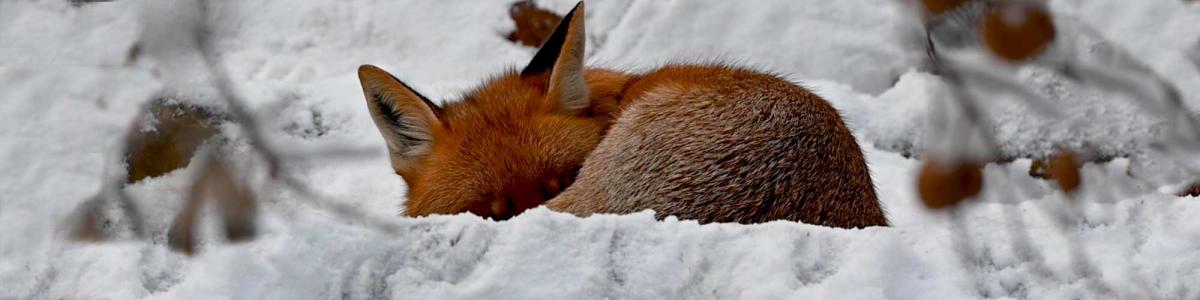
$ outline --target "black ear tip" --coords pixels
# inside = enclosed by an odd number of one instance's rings
[[[565,15],[564,20],[568,20],[578,11],[582,11],[584,8],[584,1],[580,1]]]
[[[582,13],[584,2],[580,1],[566,14],[555,28],[551,35],[547,37],[528,65],[520,72],[521,76],[529,76],[551,71],[562,51],[571,25],[578,15]],[[577,26],[583,26],[582,22],[578,22]]]

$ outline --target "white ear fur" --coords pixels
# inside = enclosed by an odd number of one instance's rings
[[[521,72],[522,76],[536,75],[550,72],[547,97],[559,100],[558,109],[565,112],[576,112],[586,109],[590,106],[587,86],[583,76],[584,68],[584,58],[586,39],[584,24],[584,5],[581,1],[563,19],[539,50],[526,68]]]
[[[372,118],[387,144],[393,167],[398,170],[413,169],[417,159],[429,153],[433,138],[432,130],[437,126],[441,126],[440,109],[430,101],[382,69],[368,65],[362,65],[358,72],[370,113]]]

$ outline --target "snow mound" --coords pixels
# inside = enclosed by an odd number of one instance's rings
[[[396,218],[406,188],[388,165],[382,142],[367,114],[354,70],[362,63],[381,65],[426,95],[443,102],[506,68],[522,65],[535,51],[503,40],[512,26],[504,1],[211,1],[216,52],[268,142],[285,152],[290,171],[329,199],[312,204],[301,195],[267,184],[263,163],[248,147],[244,129],[229,123],[220,129],[225,138],[202,148],[228,155],[231,169],[256,190],[262,206],[260,237],[245,243],[228,243],[217,234],[218,222],[205,217],[199,253],[191,258],[167,249],[165,234],[197,170],[188,168],[125,187],[142,211],[150,237],[93,244],[66,240],[63,223],[82,201],[98,193],[103,175],[122,168],[113,160],[141,105],[152,99],[169,98],[199,105],[218,105],[182,29],[196,4],[188,0],[140,1],[122,0],[73,6],[69,1],[0,1],[0,156],[0,287],[0,299],[237,299],[713,298],[963,299],[1200,298],[1194,279],[1200,277],[1200,200],[1153,193],[1158,186],[1124,175],[1137,159],[1083,167],[1084,188],[1068,200],[1045,182],[1027,177],[1030,160],[987,166],[983,197],[952,212],[925,210],[912,189],[920,162],[897,153],[920,150],[925,114],[946,99],[943,80],[922,70],[923,49],[910,38],[917,24],[901,4],[873,0],[760,2],[615,0],[588,2],[589,61],[600,66],[642,70],[673,61],[733,61],[781,73],[824,96],[843,113],[863,146],[892,227],[845,231],[789,222],[699,225],[687,220],[654,220],[652,212],[582,219],[538,209],[501,223],[468,215]],[[1058,144],[1096,143],[1113,151],[1139,151],[1158,121],[1134,113],[1120,100],[1073,86],[1039,69],[1023,69],[1012,75],[1063,102],[1068,120],[1044,120],[1002,96],[988,101],[1004,151],[1020,155],[1038,153]],[[1053,11],[1096,27],[1106,40],[1127,49],[1182,89],[1188,104],[1200,103],[1200,74],[1180,54],[1200,36],[1200,6],[1179,1],[1054,0]],[[389,225],[387,232],[331,213],[330,205],[344,205]],[[355,149],[353,158],[313,156],[333,149]],[[538,3],[564,12],[574,1],[546,1]],[[121,232],[129,220],[111,219],[103,226]],[[1066,130],[1070,120],[1085,120],[1097,126]]]
[[[399,232],[390,236],[318,217],[286,226],[271,217],[266,235],[246,244],[207,244],[201,254],[189,259],[160,245],[138,242],[98,245],[70,245],[47,258],[46,267],[33,277],[47,278],[36,290],[8,289],[9,296],[34,295],[51,298],[172,299],[209,298],[299,299],[320,298],[367,299],[587,298],[760,299],[826,298],[853,299],[903,299],[932,297],[946,299],[1009,297],[1026,299],[1135,297],[1139,295],[1185,299],[1197,296],[1191,279],[1200,276],[1200,258],[1192,253],[1200,244],[1200,226],[1187,217],[1200,212],[1200,205],[1156,196],[1084,208],[1086,221],[1071,234],[1079,240],[1069,242],[1041,211],[1046,202],[1063,201],[1054,197],[1014,204],[986,204],[971,208],[966,228],[938,225],[842,230],[785,222],[751,225],[724,224],[704,225],[671,219],[656,222],[650,212],[621,216],[606,215],[583,219],[538,209],[499,223],[464,215],[399,220]],[[1028,233],[1017,243],[1002,215],[1007,210],[1026,217]],[[1097,270],[1079,269],[1070,250],[1071,242],[1085,246]],[[1099,294],[1092,286],[1097,284],[1119,288],[1117,294]],[[958,229],[968,232],[969,240],[960,239]]]

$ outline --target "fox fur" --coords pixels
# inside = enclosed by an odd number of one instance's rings
[[[409,186],[407,216],[469,212],[502,220],[543,204],[554,210],[584,216],[600,213],[628,213],[652,208],[660,218],[670,216],[700,221],[754,223],[781,219],[844,228],[888,225],[862,152],[837,110],[814,93],[776,76],[744,68],[721,65],[670,65],[639,75],[601,69],[584,69],[583,60],[585,41],[583,3],[579,3],[563,20],[524,69],[501,74],[463,98],[440,107],[383,70],[366,64],[358,70],[370,112],[388,147],[393,169]]]

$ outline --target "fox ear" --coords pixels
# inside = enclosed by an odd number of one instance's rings
[[[547,96],[551,99],[558,99],[558,109],[565,112],[577,112],[588,108],[590,104],[586,85],[583,74],[583,64],[585,48],[584,9],[584,2],[579,2],[563,19],[553,32],[546,40],[530,62],[521,72],[521,77],[541,75],[550,72]]]
[[[388,148],[393,168],[402,175],[415,169],[417,160],[429,153],[432,141],[434,127],[441,126],[441,109],[426,98],[416,92],[387,72],[375,66],[364,65],[359,68],[358,73],[371,116],[385,140]]]

